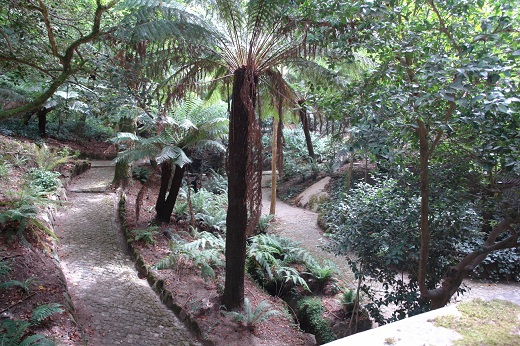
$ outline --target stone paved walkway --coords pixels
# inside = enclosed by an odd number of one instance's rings
[[[113,175],[113,168],[108,163],[94,162],[91,169],[74,180],[69,188],[67,205],[59,211],[56,222],[57,233],[61,240],[59,253],[62,267],[74,305],[77,309],[80,319],[84,318],[90,321],[87,344],[92,346],[117,345],[198,345],[196,338],[192,335],[170,310],[165,307],[145,280],[139,279],[130,258],[126,253],[124,241],[116,221],[115,194],[105,191]]]

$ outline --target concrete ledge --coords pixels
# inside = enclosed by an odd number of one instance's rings
[[[435,326],[434,321],[438,316],[455,315],[460,315],[456,305],[450,305],[450,306],[431,311],[363,332],[325,344],[328,346],[343,346],[360,344],[374,346],[386,346],[390,345],[397,346],[421,346],[425,345],[432,346],[443,346],[452,345],[454,341],[461,338],[461,334],[449,329]]]

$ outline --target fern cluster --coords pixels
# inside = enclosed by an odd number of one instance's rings
[[[215,235],[205,231],[199,232],[195,229],[192,230],[194,240],[189,242],[178,236],[174,236],[171,242],[170,251],[169,255],[150,268],[159,270],[166,269],[178,269],[182,266],[193,265],[201,270],[201,275],[204,280],[215,280],[216,276],[215,269],[224,266],[224,253],[225,241],[219,234]]]
[[[56,238],[55,233],[38,219],[39,208],[52,204],[52,201],[46,198],[46,195],[41,189],[30,184],[24,184],[22,187],[13,189],[8,188],[3,192],[7,199],[3,204],[4,209],[0,211],[0,225],[2,225],[2,231],[10,240],[15,236],[19,237],[22,241],[26,241],[23,232],[33,227],[44,231],[51,237]]]
[[[55,314],[63,313],[62,305],[55,303],[40,305],[34,309],[29,320],[30,321],[7,319],[2,321],[0,328],[0,345],[17,345],[22,346],[27,345],[54,345],[54,343],[49,340],[43,335],[37,334],[28,336],[29,328],[37,326],[46,319]]]
[[[284,294],[284,289],[296,286],[302,288],[306,291],[310,291],[309,285],[302,275],[310,276],[313,280],[331,281],[337,269],[331,264],[322,266],[304,249],[297,243],[286,238],[273,235],[261,234],[248,239],[246,253],[246,270],[259,284],[268,289],[272,289],[276,295]],[[202,277],[206,280],[210,279],[215,280],[216,275],[215,270],[224,266],[224,257],[225,241],[220,234],[202,231],[192,228],[191,241],[188,241],[175,233],[172,237],[169,256],[152,266],[152,269],[179,269],[184,266],[192,265],[200,269]],[[297,268],[305,268],[300,272]]]
[[[225,232],[227,209],[227,194],[216,194],[209,191],[204,188],[200,188],[197,192],[191,194],[191,204],[195,220],[198,221],[200,226],[205,229],[212,232],[221,233]],[[186,192],[179,193],[179,199],[175,206],[175,212],[178,217],[184,217],[189,218],[188,202],[186,198]]]
[[[156,243],[155,236],[159,233],[160,227],[156,225],[155,226],[151,226],[146,228],[147,229],[135,229],[130,231],[130,233],[132,237],[128,240],[129,242],[134,241],[142,241],[146,244],[154,244]]]
[[[249,239],[248,243],[246,265],[247,271],[264,287],[270,290],[274,290],[277,295],[283,294],[286,283],[290,283],[294,286],[301,286],[305,291],[310,291],[308,283],[302,275],[305,274],[311,278],[320,282],[323,284],[332,279],[337,270],[331,263],[320,265],[308,251],[300,247],[298,243],[283,237],[272,235],[260,234]],[[303,266],[304,270],[300,271],[296,268],[302,268]]]
[[[234,322],[243,324],[247,328],[252,331],[259,324],[268,319],[281,313],[277,310],[269,310],[270,304],[265,300],[260,302],[258,306],[254,310],[248,298],[244,298],[244,303],[243,312],[227,312],[226,315],[233,317]]]

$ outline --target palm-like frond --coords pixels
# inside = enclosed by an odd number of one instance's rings
[[[163,162],[168,160],[173,161],[174,164],[180,167],[182,167],[187,164],[191,163],[191,161],[186,155],[184,151],[179,147],[170,145],[163,148],[159,154],[156,158],[157,163],[159,164]]]

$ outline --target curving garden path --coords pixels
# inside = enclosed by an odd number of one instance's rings
[[[275,216],[273,228],[275,233],[298,242],[319,260],[330,260],[337,266],[342,284],[348,287],[355,288],[356,284],[352,273],[345,258],[335,255],[324,250],[323,246],[327,244],[327,240],[317,223],[318,214],[312,211],[292,206],[287,204],[282,201],[277,199]],[[455,299],[457,302],[469,300],[476,298],[487,299],[487,300],[494,299],[508,300],[520,305],[520,282],[502,283],[495,283],[477,280],[466,279],[464,283],[469,289],[464,295]],[[263,207],[262,214],[269,214],[270,197],[271,192],[269,187],[262,190],[263,198]]]
[[[68,202],[58,213],[56,221],[56,232],[60,239],[59,256],[68,287],[78,318],[83,325],[88,324],[85,337],[88,345],[98,346],[109,345],[198,345],[197,340],[177,318],[173,312],[164,306],[146,280],[139,278],[132,262],[126,251],[126,247],[116,219],[116,195],[107,190],[115,171],[110,162],[93,162],[92,168],[73,180],[68,192]]]

